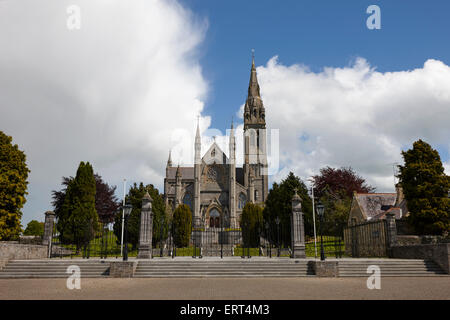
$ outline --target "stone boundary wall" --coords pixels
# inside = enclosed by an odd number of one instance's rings
[[[115,278],[132,278],[134,275],[138,262],[136,261],[113,261],[115,262],[110,262],[110,267],[109,276]]]
[[[309,261],[308,264],[308,268],[312,269],[316,277],[339,277],[339,262],[337,261],[330,261],[324,260],[326,261]]]
[[[450,243],[442,243],[438,244],[424,244],[401,246],[396,246],[391,248],[392,252],[392,258],[411,259],[428,259],[432,260],[437,264],[448,274],[450,274]]]
[[[38,259],[47,258],[48,251],[48,247],[43,245],[23,244],[16,241],[0,241],[0,270],[4,267],[9,260],[18,259]]]

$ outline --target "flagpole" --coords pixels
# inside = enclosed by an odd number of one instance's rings
[[[124,179],[123,190],[123,200],[122,217],[122,221],[121,238],[121,256],[123,256],[123,247],[124,229],[124,209],[125,205],[126,187],[126,179]]]
[[[314,190],[314,186],[312,185],[311,184],[312,202],[313,217],[314,235],[314,242],[315,254],[315,258],[317,258],[317,252],[316,235],[316,230],[315,213],[315,207]]]

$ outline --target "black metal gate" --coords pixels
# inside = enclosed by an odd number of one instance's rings
[[[201,258],[207,256],[225,257],[230,256],[234,256],[244,258],[250,258],[254,256],[277,257],[290,257],[292,252],[291,249],[290,224],[276,220],[272,224],[268,222],[260,224],[256,227],[251,227],[244,224],[239,228],[230,228],[222,225],[206,227],[202,220],[198,219],[193,221],[189,241],[190,242],[182,244],[179,240],[178,230],[172,225],[169,229],[168,238],[159,240],[156,244],[153,253],[153,257],[161,257],[168,256],[173,258],[184,256],[191,256],[194,258]]]
[[[345,254],[354,257],[387,257],[387,226],[385,220],[377,220],[349,226],[344,229]]]

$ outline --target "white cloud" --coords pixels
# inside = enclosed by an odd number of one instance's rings
[[[421,138],[430,143],[434,147],[446,145],[449,152],[448,139],[450,135],[450,67],[439,61],[431,59],[425,62],[423,68],[400,72],[378,72],[366,60],[359,58],[350,66],[343,68],[324,68],[322,72],[316,73],[310,71],[307,67],[299,65],[284,66],[275,55],[266,65],[257,68],[262,97],[266,108],[268,127],[280,129],[280,157],[282,169],[272,180],[279,181],[290,170],[305,178],[318,173],[320,168],[327,165],[335,167],[351,166],[380,191],[393,190],[393,162],[402,163],[401,150],[409,149],[414,141]]]
[[[74,175],[80,161],[90,161],[98,172],[111,184],[118,185],[120,195],[123,180],[152,182],[162,186],[163,176],[174,127],[192,132],[197,115],[201,113],[208,88],[197,58],[197,46],[202,40],[207,27],[207,21],[199,20],[175,1],[79,1],[31,1],[8,1],[0,3],[0,129],[12,137],[27,155],[27,163],[31,170],[29,192],[24,210],[24,224],[33,219],[43,220],[43,213],[50,208],[50,191],[59,188],[62,176]],[[66,28],[67,8],[72,3],[81,8],[81,29],[71,31]],[[206,117],[200,120],[208,127],[210,119]]]

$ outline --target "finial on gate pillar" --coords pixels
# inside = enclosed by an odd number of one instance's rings
[[[294,200],[297,201],[301,201],[301,197],[297,194],[298,189],[296,188],[294,188],[294,191],[295,193],[292,199],[294,202]]]

